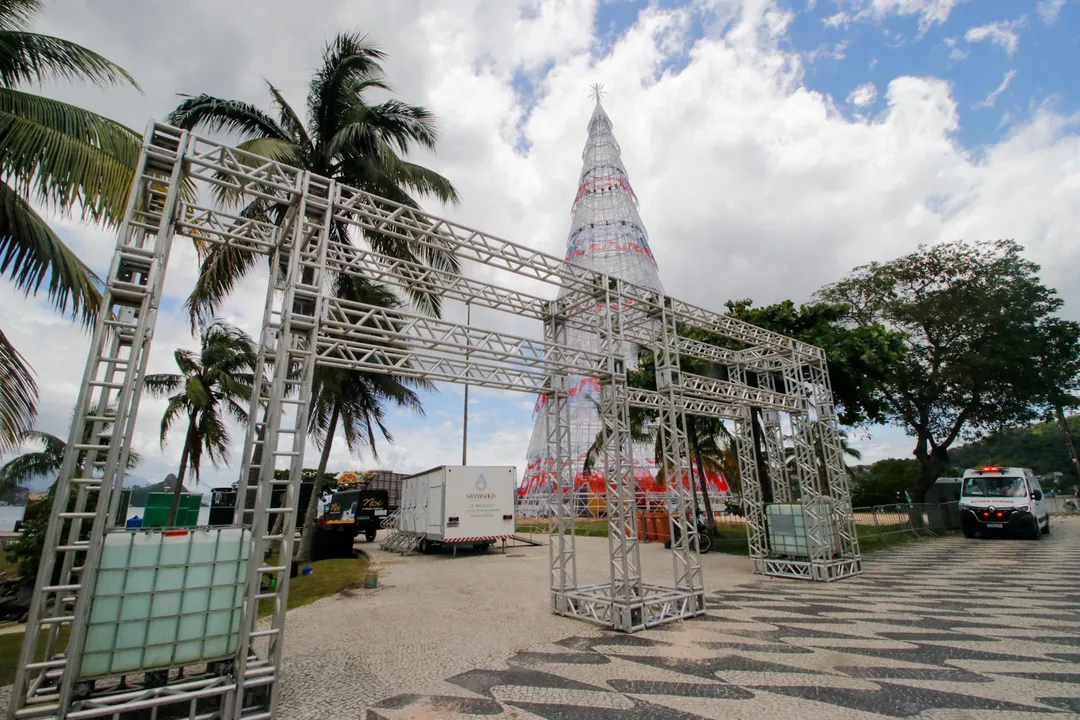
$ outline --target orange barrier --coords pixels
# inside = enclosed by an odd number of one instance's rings
[[[659,542],[666,542],[670,537],[670,525],[668,516],[666,512],[661,512],[657,513],[654,513],[655,517],[656,539]]]
[[[666,512],[646,512],[640,514],[641,523],[644,527],[644,537],[646,540],[663,542],[669,538],[670,534],[668,519]]]

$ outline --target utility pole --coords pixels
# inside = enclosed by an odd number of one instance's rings
[[[462,465],[467,466],[467,445],[468,423],[469,384],[465,383],[464,388],[463,425],[462,450]],[[471,307],[470,303],[466,302],[466,326],[468,329],[471,325]],[[466,366],[469,361],[469,355],[466,351]],[[466,340],[468,348],[469,341],[467,336]]]

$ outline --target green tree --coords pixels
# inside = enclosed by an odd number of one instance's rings
[[[903,459],[891,458],[878,461],[868,466],[860,466],[852,469],[852,506],[859,507],[895,504],[904,502],[904,493],[914,493],[918,486],[920,471],[920,464],[914,459]]]
[[[1043,285],[1038,276],[1039,266],[1021,257],[1021,247],[1011,240],[970,244],[956,242],[923,248],[897,260],[858,267],[846,278],[819,291],[822,300],[848,306],[850,320],[857,325],[882,324],[903,334],[909,350],[879,383],[874,395],[884,406],[887,420],[903,427],[916,439],[913,454],[920,464],[920,478],[914,494],[918,502],[949,463],[948,449],[958,440],[1033,419],[1046,392],[1038,360],[1044,350],[1044,332],[1062,303],[1055,291]]]
[[[99,84],[136,83],[122,68],[84,47],[59,38],[30,32],[26,30],[43,9],[42,0],[0,0],[0,225],[0,275],[6,275],[24,295],[36,294],[45,284],[47,296],[56,310],[90,325],[100,306],[99,278],[60,240],[30,203],[63,213],[80,210],[84,219],[114,226],[122,217],[140,146],[138,135],[126,127],[84,109],[19,89],[57,79]],[[7,337],[0,330],[0,452],[11,452],[31,426],[36,413],[38,394],[32,371]]]
[[[321,65],[309,83],[306,124],[273,85],[269,88],[276,117],[250,104],[203,95],[186,99],[169,116],[169,122],[181,128],[233,132],[244,138],[238,148],[297,167],[414,208],[419,206],[411,194],[432,197],[444,202],[457,202],[458,196],[452,184],[441,175],[401,158],[415,145],[433,151],[438,137],[430,111],[392,99],[377,103],[368,102],[372,92],[391,91],[380,64],[387,56],[369,43],[365,35],[348,33],[338,35],[325,49]],[[255,265],[256,255],[235,246],[215,245],[202,249],[202,267],[196,287],[188,301],[193,326],[210,317],[239,280]],[[364,235],[375,251],[457,273],[459,264],[452,253],[370,231]],[[281,223],[286,209],[257,200],[243,209],[242,214]],[[419,291],[412,293],[412,300],[419,309],[439,314],[440,297]],[[350,244],[348,224],[335,220],[330,233],[334,242]],[[237,198],[225,190],[218,198],[229,203]]]
[[[852,324],[848,322],[848,308],[842,304],[819,302],[797,306],[789,300],[763,307],[754,307],[750,299],[726,302],[729,316],[822,348],[826,354],[830,382],[840,425],[852,427],[884,422],[888,406],[876,391],[877,386],[888,374],[905,352],[904,335],[878,322]]]
[[[1080,345],[1080,323],[1048,317],[1041,327],[1042,351],[1038,354],[1044,388],[1041,403],[1044,418],[1055,422],[1061,435],[1061,440],[1069,455],[1074,476],[1080,479],[1080,461],[1066,417],[1066,410],[1080,406],[1080,399],[1076,396],[1080,388],[1080,354],[1077,350]]]
[[[208,325],[201,334],[201,349],[199,353],[180,348],[173,353],[180,374],[157,374],[145,376],[145,387],[154,397],[168,397],[168,402],[160,426],[160,443],[164,448],[170,430],[177,419],[186,418],[187,425],[168,524],[173,522],[188,465],[198,479],[204,449],[214,467],[227,462],[230,440],[227,417],[244,424],[248,419],[247,409],[252,392],[253,370],[258,357],[253,341],[241,330],[219,321]]]
[[[392,436],[385,424],[386,405],[391,404],[423,415],[422,405],[414,389],[432,389],[432,385],[422,380],[385,374],[362,372],[317,366],[312,389],[313,404],[309,416],[309,430],[322,449],[311,496],[305,512],[303,530],[297,558],[302,562],[311,562],[316,525],[315,521],[327,466],[335,435],[340,426],[350,451],[357,452],[366,447],[377,460],[376,434],[380,434],[388,442],[392,442]],[[368,284],[357,278],[341,278],[336,289],[337,296],[350,301],[393,308],[399,304],[395,297],[385,288]]]
[[[840,424],[851,426],[865,425],[884,419],[884,407],[873,391],[880,380],[905,352],[902,335],[876,323],[852,326],[846,323],[846,307],[822,302],[797,306],[790,300],[758,308],[748,298],[726,302],[728,314],[735,318],[822,348],[826,353],[829,376]],[[773,496],[773,485],[765,450],[765,434],[760,410],[753,407],[751,427],[755,462],[764,500],[771,503]],[[689,372],[726,379],[726,369],[701,360],[687,358],[680,361],[682,368]],[[740,349],[737,344],[717,334],[698,328],[686,328],[683,333],[699,341],[731,349]],[[747,382],[755,387],[760,381],[756,373],[747,373]],[[818,455],[823,470],[823,451],[819,446]],[[845,452],[851,455],[845,443]]]

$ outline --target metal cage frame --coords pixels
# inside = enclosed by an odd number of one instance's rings
[[[734,420],[751,552],[758,573],[829,581],[859,571],[860,559],[824,354],[819,348],[568,263],[559,258],[166,125],[150,123],[90,345],[85,375],[59,479],[8,714],[13,718],[96,718],[186,704],[188,718],[274,718],[277,708],[290,565],[265,562],[271,547],[290,558],[307,423],[314,367],[321,365],[545,395],[547,441],[555,449],[557,485],[549,497],[552,612],[628,632],[703,614],[705,601],[696,525],[690,518],[694,491],[680,482],[667,482],[666,501],[673,538],[673,583],[649,584],[641,576],[630,431],[631,407],[654,410],[662,455],[657,462],[681,475],[690,471],[686,413]],[[108,687],[78,679],[89,608],[109,518],[117,511],[170,250],[176,235],[268,257],[270,271],[234,521],[251,529],[252,542],[238,653],[233,661],[174,669]],[[601,387],[610,576],[602,582],[582,585],[576,575],[572,464],[568,455],[569,401],[567,378],[572,374],[597,378]],[[529,322],[543,326],[531,335],[461,324],[412,312],[349,302],[333,296],[332,279],[339,274],[359,275],[401,291],[421,291],[509,316],[515,329]],[[455,255],[462,264],[483,268],[481,277],[524,278],[564,291],[556,301],[465,273],[454,273],[375,252],[366,245],[341,242],[330,231],[334,223]],[[833,510],[825,516],[810,502],[808,536],[814,551],[806,558],[776,557],[769,548],[758,471],[767,472],[778,499],[807,501],[828,497]],[[245,202],[261,200],[284,210],[277,224],[194,202],[190,188],[226,190]],[[654,350],[657,390],[629,387],[624,349],[630,342]],[[600,353],[575,349],[566,342],[567,328],[583,328],[600,336]],[[681,356],[706,360],[726,372],[726,380],[680,370]],[[692,340],[681,333],[694,326],[725,337],[733,350]],[[839,553],[822,541],[827,527],[843,539]],[[269,622],[257,623],[259,601],[273,604]],[[277,486],[286,490],[281,506],[272,508],[269,496]],[[760,414],[764,443],[754,437],[755,414]],[[275,480],[275,469],[289,469],[289,480]]]

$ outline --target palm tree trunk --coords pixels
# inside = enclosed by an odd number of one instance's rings
[[[176,485],[174,489],[167,523],[167,527],[174,524],[182,492],[183,484],[193,442],[198,442],[197,431],[197,419],[198,411],[192,411],[189,415],[189,424],[181,456]]]
[[[1065,444],[1078,477],[1080,480],[1080,459],[1078,456],[1062,406],[1055,403],[1054,408],[1055,417],[1062,434]]]
[[[701,452],[696,422],[693,416],[687,416],[691,447],[698,469],[699,480],[706,517],[706,522],[711,533],[715,535],[715,519],[709,494],[706,474]]]
[[[311,562],[313,542],[316,529],[315,520],[324,477],[340,413],[340,402],[335,402],[327,428],[325,440],[323,445],[318,468],[304,519],[304,526],[297,559],[301,562]]]
[[[753,452],[761,489],[763,503],[770,504],[774,502],[774,489],[766,458],[764,434],[761,421],[761,408],[751,407],[751,423]]]

